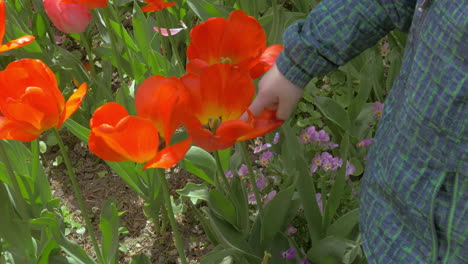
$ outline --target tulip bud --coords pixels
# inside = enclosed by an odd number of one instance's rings
[[[62,31],[66,33],[80,33],[84,32],[87,26],[92,18],[92,15],[88,8],[82,5],[78,4],[70,4],[62,3],[61,0],[43,0],[43,4],[46,12],[50,19],[57,28]]]

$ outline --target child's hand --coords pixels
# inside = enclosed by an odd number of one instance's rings
[[[259,80],[259,88],[257,96],[249,107],[250,111],[256,116],[263,112],[265,108],[276,110],[276,116],[278,119],[285,120],[291,115],[302,95],[303,90],[295,85],[285,78],[281,72],[277,69],[276,64]]]

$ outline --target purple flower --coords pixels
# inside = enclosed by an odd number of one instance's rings
[[[247,166],[244,164],[243,163],[238,171],[238,174],[241,179],[245,178],[248,174],[249,173],[248,170]]]
[[[255,195],[253,191],[252,191],[248,193],[248,202],[255,204],[256,204],[256,200]]]
[[[277,144],[279,142],[280,136],[279,132],[276,132],[272,143],[275,144]]]
[[[233,174],[231,170],[227,170],[225,171],[224,172],[225,176],[229,179],[233,178]]]
[[[303,130],[300,136],[299,137],[300,141],[305,144],[309,142],[310,138],[310,136],[307,132],[306,130]]]
[[[373,107],[374,119],[375,117],[378,121],[379,120],[381,119],[384,107],[384,104],[378,101],[377,101],[373,103]]]
[[[316,193],[316,198],[319,209],[321,214],[323,214],[323,205],[322,200],[321,193]]]
[[[336,170],[341,167],[343,163],[342,159],[341,159],[337,157],[332,157],[334,158],[330,159],[331,168],[329,169],[334,170]]]
[[[330,140],[330,136],[323,130],[321,130],[317,133],[318,141],[323,142],[328,142]]]
[[[339,146],[337,143],[332,142],[328,142],[327,146],[331,149],[333,149]]]
[[[345,177],[348,181],[349,177],[349,175],[353,174],[356,170],[355,166],[351,163],[348,160],[346,163],[346,168]]]
[[[305,258],[304,258],[300,260],[297,264],[312,264]]]
[[[256,179],[256,184],[259,190],[261,190],[265,188],[266,186],[266,177],[261,174],[259,175],[261,176]]]
[[[253,153],[256,154],[261,152],[271,147],[271,144],[267,143],[264,144],[260,143],[260,145],[256,146],[254,149]]]
[[[263,203],[266,204],[272,199],[276,196],[277,192],[276,190],[273,190],[267,194],[264,198],[264,199]]]
[[[296,232],[297,234],[297,228],[293,227],[295,226],[289,225],[288,225],[286,229],[286,234],[289,236],[291,236],[295,234]]]
[[[260,165],[264,167],[270,163],[270,159],[272,158],[273,154],[272,152],[268,151],[263,153],[262,153],[259,158],[260,164]]]
[[[312,164],[311,167],[310,172],[313,173],[322,165],[322,162],[321,155],[318,153],[317,152],[312,160]]]
[[[281,252],[281,256],[283,259],[287,259],[292,260],[290,259],[295,259],[296,255],[295,249],[293,248],[289,248],[288,250],[284,251]]]
[[[356,146],[357,148],[366,147],[370,146],[373,142],[373,138],[368,138],[370,139],[366,139],[362,140],[356,144]]]
[[[323,152],[321,155],[321,166],[322,168],[325,172],[332,169],[333,164],[332,163],[333,156],[327,152]]]

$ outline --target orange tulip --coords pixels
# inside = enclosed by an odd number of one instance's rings
[[[92,152],[103,159],[113,161],[132,161],[145,164],[144,169],[151,168],[170,168],[183,158],[191,145],[191,138],[186,139],[170,146],[172,135],[176,129],[183,124],[183,106],[187,101],[187,93],[181,81],[175,77],[151,76],[140,85],[135,96],[135,103],[138,116],[130,116],[123,106],[116,103],[109,103],[96,110],[90,122],[91,130],[89,141],[89,147]],[[164,140],[164,144],[160,144],[161,138]]]
[[[207,66],[218,63],[228,63],[240,68],[250,73],[251,77],[255,79],[268,70],[274,63],[278,55],[282,49],[282,45],[273,45],[266,48],[266,34],[257,20],[239,9],[231,13],[228,19],[218,17],[209,19],[193,28],[190,33],[191,41],[187,50],[187,56],[189,60],[187,67],[188,72],[194,72],[198,73]]]
[[[147,162],[156,155],[159,144],[158,130],[149,121],[140,117],[130,116],[124,107],[116,103],[107,103],[96,110],[90,120],[90,125],[91,131],[88,144],[90,151],[104,160],[115,161],[124,161],[131,160],[138,163]]]
[[[160,155],[165,156],[164,160],[173,160],[170,162],[166,162],[165,168],[169,168],[184,157],[190,146],[191,142],[191,137],[173,145],[171,145],[172,136],[178,128],[184,124],[186,110],[184,110],[187,105],[188,93],[180,80],[174,77],[154,76],[148,77],[139,87],[135,96],[135,103],[138,116],[148,119],[158,128],[160,136],[165,139],[165,148],[161,150]],[[154,165],[147,165],[150,167],[161,166],[162,162],[157,158],[153,161],[159,161]]]
[[[31,141],[37,138],[43,131],[53,127],[60,128],[63,122],[67,119],[79,108],[84,97],[87,91],[87,86],[85,82],[71,96],[66,103],[63,96],[58,88],[56,79],[54,73],[42,61],[33,59],[24,59],[10,63],[5,70],[0,72],[0,138],[24,141]]]
[[[163,0],[144,0],[148,3],[147,5],[142,7],[142,11],[145,12],[149,12],[158,11],[166,8],[178,4],[175,2],[166,2]]]
[[[279,127],[284,121],[276,119],[275,111],[270,110],[266,110],[256,118],[248,111],[248,107],[252,101],[255,94],[255,88],[254,83],[250,76],[244,72],[227,64],[223,64],[215,64],[207,67],[200,75],[195,73],[189,73],[181,78],[190,94],[189,99],[189,109],[185,122],[194,143],[208,151],[218,150],[228,148],[237,142],[254,138],[265,134]],[[238,120],[246,110],[248,113],[248,120],[244,121]]]
[[[0,0],[0,53],[13,49],[21,47],[32,42],[35,38],[34,36],[26,35],[19,38],[6,43],[7,44],[2,44],[5,33],[6,10],[6,8],[4,0]]]
[[[90,9],[101,8],[106,7],[107,5],[108,0],[62,0],[61,3],[68,4],[79,4],[85,6]]]
[[[150,120],[137,116],[130,116],[124,107],[116,103],[109,103],[102,106],[95,111],[90,121],[91,132],[88,142],[89,149],[93,153],[104,160],[121,162],[122,161],[131,161],[139,163],[146,163],[143,169],[150,168],[169,168],[182,159],[190,146],[190,141],[185,142],[176,147],[167,147],[158,152],[159,142],[158,129],[154,126]]]

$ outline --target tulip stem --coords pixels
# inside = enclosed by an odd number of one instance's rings
[[[71,181],[74,192],[77,199],[78,204],[84,219],[86,227],[88,231],[97,257],[99,262],[103,263],[103,259],[101,254],[94,230],[89,216],[86,209],[84,199],[81,192],[75,173],[74,169],[69,158],[68,154],[63,141],[59,134],[57,129],[53,128],[52,130],[56,138],[65,164],[67,169],[68,175]]]
[[[183,243],[181,236],[178,229],[176,219],[175,219],[170,196],[169,191],[168,184],[166,178],[162,169],[156,169],[156,173],[160,180],[162,184],[161,186],[162,188],[165,204],[168,219],[172,229],[174,241],[176,247],[182,264],[187,264],[187,262],[184,250]]]
[[[96,75],[96,71],[94,63],[94,57],[91,49],[90,44],[87,38],[85,33],[80,33],[80,38],[81,42],[84,47],[88,57],[88,61],[91,69],[92,76],[95,77]]]
[[[181,59],[175,43],[174,44],[174,40],[173,36],[170,31],[170,22],[169,17],[167,14],[168,10],[161,10],[163,11],[159,13],[162,17],[161,21],[165,21],[162,23],[162,27],[166,27],[168,34],[167,38],[169,42],[169,47],[167,48],[172,50],[172,55],[176,57],[177,66],[181,73],[185,72],[184,66],[185,68],[185,64]]]
[[[37,174],[39,165],[39,141],[36,139],[31,142],[32,161],[31,173],[32,177],[37,178]]]
[[[214,151],[214,155],[216,160],[218,172],[221,176],[221,177],[225,183],[225,185],[229,191],[229,184],[228,179],[225,174],[222,167],[221,162],[221,160],[219,155],[219,151]]]
[[[249,173],[249,178],[255,197],[255,198],[259,212],[260,217],[263,217],[263,209],[262,202],[260,194],[260,192],[256,183],[255,175],[252,167],[246,143],[244,142],[237,143],[241,146],[241,150],[244,161],[248,169]]]

